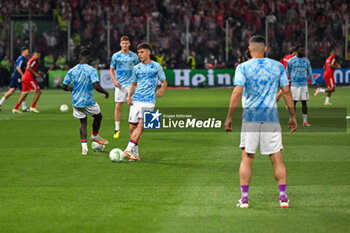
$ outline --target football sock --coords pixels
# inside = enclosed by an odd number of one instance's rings
[[[82,149],[84,150],[88,150],[87,144],[87,140],[86,139],[82,139],[81,141]]]
[[[249,189],[249,185],[241,185],[241,201],[244,202],[242,201],[247,201],[249,200],[248,193]]]
[[[319,93],[325,93],[325,89],[323,88],[318,89],[320,90]]]
[[[325,100],[325,103],[329,103],[329,99],[331,99],[327,96]]]
[[[2,105],[4,103],[5,99],[5,97],[2,97],[0,101],[0,105]]]
[[[285,184],[283,185],[278,185],[279,192],[280,192],[279,196],[280,200],[285,199],[289,200],[288,199],[287,194],[286,192],[286,189],[287,185]]]
[[[93,132],[92,133],[91,137],[94,138],[96,138],[98,135],[98,131],[97,133]]]
[[[16,104],[15,109],[18,110],[20,104]]]
[[[133,148],[139,144],[135,141],[131,139],[130,140],[127,147],[125,151],[133,151],[131,150],[135,149]]]
[[[120,122],[119,121],[115,121],[115,130],[118,131],[120,130]]]
[[[32,108],[35,108],[37,102],[35,101],[33,101],[32,106]]]
[[[23,101],[22,104],[22,110],[28,109],[27,108],[25,101]]]
[[[303,114],[303,123],[307,122],[307,114]]]
[[[138,150],[138,145],[135,145],[134,148],[134,153],[137,157],[139,155]]]

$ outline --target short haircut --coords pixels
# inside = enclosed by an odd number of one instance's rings
[[[293,46],[289,48],[289,54],[291,54],[295,52],[296,52],[296,48],[297,47]]]
[[[147,43],[142,43],[137,46],[137,50],[143,49],[147,49],[147,50],[151,51],[151,48],[149,44]]]
[[[299,44],[295,47],[295,51],[297,51],[301,48],[304,48],[304,45],[300,44]]]
[[[28,47],[22,47],[21,49],[21,53],[22,52],[26,50],[28,50]]]
[[[129,41],[130,43],[130,40],[128,36],[123,36],[120,38],[120,42],[125,41]]]
[[[244,55],[248,60],[252,58],[252,57],[249,50],[247,49],[244,53]]]
[[[251,37],[249,41],[249,43],[264,43],[262,44],[266,45],[265,38],[263,36],[259,35],[254,35],[256,36]]]
[[[81,50],[80,54],[80,58],[83,57],[89,57],[90,55],[90,54],[89,50],[85,49]]]
[[[41,54],[41,51],[39,49],[35,49],[34,48],[33,53],[37,53]]]

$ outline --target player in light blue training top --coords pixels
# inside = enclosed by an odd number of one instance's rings
[[[307,100],[309,99],[308,84],[308,76],[315,89],[315,95],[317,95],[316,88],[316,83],[314,78],[313,78],[311,65],[309,60],[305,57],[305,50],[303,45],[297,45],[296,48],[296,56],[292,57],[288,62],[286,70],[287,74],[287,77],[291,76],[291,91],[295,106],[298,101],[301,101],[302,105],[303,119],[303,126],[311,126],[307,120]]]
[[[167,83],[163,69],[160,64],[150,59],[151,50],[149,44],[145,43],[141,43],[137,48],[139,58],[141,62],[133,68],[133,72],[131,80],[132,82],[127,100],[128,104],[131,105],[129,114],[130,132],[130,141],[124,153],[131,160],[141,160],[138,151],[138,142],[143,130],[143,113],[146,111],[153,111],[155,104],[155,97],[159,98],[162,97],[167,86]],[[160,80],[162,85],[157,91],[157,85]],[[160,117],[155,114],[153,117]]]
[[[286,191],[286,169],[282,159],[281,149],[283,148],[282,143],[281,128],[279,123],[276,102],[277,89],[282,88],[285,100],[290,112],[290,118],[289,125],[292,134],[297,128],[294,105],[289,88],[289,83],[282,64],[276,61],[264,57],[264,53],[266,49],[265,39],[261,36],[253,36],[249,42],[249,48],[252,59],[239,65],[236,70],[235,75],[235,87],[231,97],[230,105],[225,125],[225,131],[232,131],[232,116],[240,102],[242,95],[243,89],[245,89],[246,99],[242,123],[241,139],[242,159],[239,172],[240,176],[241,192],[241,198],[237,206],[241,208],[249,208],[249,196],[248,198],[249,185],[252,174],[252,170],[251,166],[257,149],[260,143],[260,150],[261,154],[269,155],[274,167],[274,172],[280,193],[280,206],[283,208],[289,208],[289,202]]]
[[[100,86],[98,77],[97,70],[91,66],[87,64],[90,59],[90,54],[88,50],[82,50],[80,53],[80,63],[68,71],[64,79],[63,84],[63,90],[72,92],[73,116],[80,120],[81,124],[80,131],[82,150],[82,155],[87,155],[88,151],[87,142],[87,115],[92,115],[94,119],[92,127],[93,129],[91,137],[92,141],[94,141],[100,144],[108,144],[108,141],[104,139],[98,134],[102,120],[102,116],[101,112],[100,107],[95,101],[93,97],[93,91],[94,87],[98,92],[105,94],[106,100],[109,96],[109,93]],[[73,88],[68,86],[73,82]]]
[[[133,52],[129,50],[130,46],[130,39],[126,36],[121,36],[120,42],[121,50],[113,55],[111,60],[110,69],[110,75],[112,79],[115,86],[115,123],[114,138],[119,138],[120,134],[120,121],[121,117],[122,105],[127,99],[128,94],[130,89],[131,81],[130,79],[132,74],[132,70],[135,65],[139,63],[138,56]],[[115,69],[116,71],[116,77],[115,74]]]

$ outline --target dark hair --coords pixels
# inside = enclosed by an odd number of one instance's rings
[[[264,43],[262,44],[266,45],[265,38],[263,36],[259,35],[254,35],[256,36],[251,37],[249,41],[249,43]]]
[[[300,44],[299,43],[296,47],[295,45],[295,51],[297,51],[301,48],[304,48],[304,45]]]
[[[137,46],[137,50],[143,49],[147,49],[151,51],[151,48],[149,44],[147,43],[142,43]]]
[[[248,60],[252,58],[252,57],[249,50],[247,49],[244,53],[245,58]]]
[[[28,50],[28,47],[22,47],[21,49],[21,53],[22,52],[26,50]]]
[[[291,54],[295,52],[296,52],[296,48],[297,47],[293,46],[289,48],[289,54]]]
[[[34,48],[33,53],[41,53],[41,51],[37,49],[35,49]]]
[[[84,50],[81,50],[79,58],[80,56],[80,58],[85,57],[89,57],[90,56],[90,52],[86,49],[82,49]]]

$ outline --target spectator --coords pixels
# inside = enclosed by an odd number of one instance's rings
[[[0,87],[5,87],[9,84],[11,72],[10,74],[10,66],[11,64],[9,59],[7,55],[6,55],[1,62],[0,77]]]
[[[66,60],[62,55],[58,55],[57,59],[55,63],[57,69],[63,70],[67,70],[68,69],[68,65],[66,64]]]
[[[187,68],[190,69],[196,69],[196,55],[195,51],[191,51],[191,55],[187,58]]]

